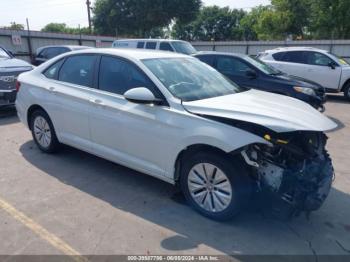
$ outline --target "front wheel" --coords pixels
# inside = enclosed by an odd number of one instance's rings
[[[344,96],[349,102],[350,100],[350,83],[349,83],[345,86],[344,91]]]
[[[216,220],[227,220],[232,218],[239,213],[244,203],[250,198],[251,190],[251,185],[248,180],[247,173],[242,165],[224,155],[208,153],[198,153],[184,160],[180,181],[182,190],[188,202],[193,208],[206,217]]]

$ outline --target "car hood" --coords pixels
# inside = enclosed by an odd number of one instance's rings
[[[295,86],[304,87],[310,88],[316,90],[323,90],[324,88],[320,85],[315,82],[299,77],[285,74],[280,74],[282,75],[277,75],[275,76],[276,78],[285,82],[287,82],[291,85]]]
[[[218,97],[188,102],[183,102],[184,108],[190,112],[195,114],[218,117],[237,120],[254,123],[265,127],[277,132],[306,131],[328,131],[336,128],[337,124],[307,104],[299,100],[285,96],[265,92],[252,89],[248,91],[240,93]]]
[[[19,59],[13,58],[0,58],[0,70],[3,69],[12,69],[15,71],[18,69],[29,68],[33,68],[32,65],[25,61]]]

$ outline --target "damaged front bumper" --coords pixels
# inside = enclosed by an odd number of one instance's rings
[[[331,160],[325,148],[327,138],[323,133],[313,132],[293,132],[274,139],[269,135],[265,135],[265,139],[269,141],[271,145],[252,145],[242,151],[242,155],[248,165],[252,167],[252,176],[257,186],[257,191],[265,193],[272,198],[276,199],[279,204],[292,215],[297,215],[303,212],[309,213],[318,210],[322,205],[326,199],[330,191],[334,176],[334,172]]]

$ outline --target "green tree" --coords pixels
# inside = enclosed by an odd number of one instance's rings
[[[190,23],[186,24],[180,21],[175,24],[173,28],[173,33],[172,35],[176,38],[188,40],[195,40],[208,41],[213,40],[217,41],[232,40],[241,40],[243,32],[240,23],[241,19],[247,14],[243,10],[235,9],[231,10],[231,9],[227,7],[221,8],[217,6],[212,6],[208,7],[205,7],[201,9],[196,19]]]
[[[261,18],[262,14],[268,10],[270,8],[267,6],[259,6],[255,8],[254,8],[245,16],[241,19],[240,24],[243,36],[243,40],[250,41],[258,40],[258,33],[259,29],[258,25]]]
[[[42,33],[43,32],[62,33],[66,33],[68,29],[66,24],[64,23],[50,23],[41,29]]]
[[[23,24],[19,24],[15,22],[11,22],[10,25],[11,26],[7,26],[3,27],[6,29],[17,30],[24,30],[24,26]]]
[[[311,15],[310,30],[314,38],[323,39],[350,39],[350,18],[349,20],[350,0],[311,0],[311,6],[312,10]]]
[[[311,10],[311,0],[271,0],[271,3],[279,19],[286,21],[281,25],[281,30],[284,30],[285,34],[296,36],[303,36],[305,32],[307,27],[309,27],[310,18]]]
[[[202,3],[201,0],[96,0],[93,10],[94,15],[93,22],[95,30],[100,34],[104,34],[115,35],[115,34],[139,37],[146,37],[153,34],[154,30],[158,28],[159,32],[163,31],[162,28],[166,27],[175,19],[184,23],[189,21],[195,17]]]
[[[89,30],[88,27],[76,28],[69,27],[64,23],[50,23],[40,30],[43,32],[59,33],[78,34],[89,34]]]

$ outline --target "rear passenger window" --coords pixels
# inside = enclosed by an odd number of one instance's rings
[[[305,63],[304,54],[304,52],[302,51],[289,51],[291,52],[286,52],[284,56],[282,61],[294,63]]]
[[[214,62],[215,58],[214,56],[203,55],[201,56],[197,56],[198,59],[203,62],[211,66],[214,66]]]
[[[145,87],[149,89],[156,95],[154,84],[134,65],[122,59],[117,58],[113,57],[103,56],[101,60],[100,66],[99,81],[99,89],[120,95],[124,95],[124,93],[130,89],[138,87]]]
[[[157,42],[147,42],[146,45],[146,49],[156,49]]]
[[[59,73],[59,80],[61,81],[79,85],[83,86],[92,87],[93,85],[93,79],[94,67],[96,60],[96,55],[79,55],[77,56],[72,56],[67,58],[62,67]]]
[[[271,56],[277,61],[283,61],[283,58],[285,54],[285,52],[278,52],[280,53],[276,53]]]
[[[47,69],[45,70],[43,74],[48,78],[51,79],[57,79],[59,70],[62,65],[64,61],[64,59],[61,59],[61,60],[52,65]]]
[[[160,50],[169,51],[173,52],[174,51],[170,44],[167,42],[161,42],[160,44],[160,48],[159,48]]]
[[[139,49],[143,49],[144,47],[145,42],[138,42],[137,45],[138,50]]]
[[[45,58],[50,59],[64,53],[70,51],[66,48],[60,47],[51,47],[53,48],[48,48],[46,54],[45,53]]]

